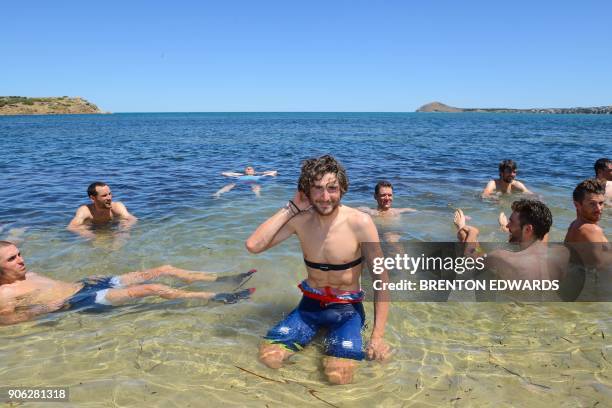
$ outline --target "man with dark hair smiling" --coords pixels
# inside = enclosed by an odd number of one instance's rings
[[[373,209],[365,207],[359,207],[358,209],[373,216],[396,216],[406,212],[413,212],[418,211],[412,208],[392,208],[393,200],[394,199],[393,186],[388,180],[382,180],[377,183],[374,190],[374,198],[377,203],[377,208]]]
[[[517,164],[513,160],[507,159],[501,161],[498,167],[499,171],[499,179],[494,179],[489,181],[482,194],[482,197],[486,198],[497,192],[503,194],[508,194],[517,192],[530,193],[530,192],[525,186],[525,185],[516,179],[517,170]]]
[[[285,360],[310,342],[320,328],[329,328],[325,342],[328,356],[324,361],[325,372],[330,382],[343,385],[352,381],[356,365],[355,361],[363,359],[364,355],[371,359],[384,360],[388,356],[389,348],[383,338],[388,313],[387,292],[374,291],[374,323],[370,341],[364,354],[362,343],[361,332],[365,319],[362,303],[364,294],[360,286],[360,276],[365,263],[371,266],[374,258],[382,256],[377,230],[370,216],[340,203],[342,197],[348,190],[348,180],[345,170],[333,157],[328,155],[307,160],[303,163],[296,194],[283,208],[258,227],[245,243],[251,253],[260,253],[280,243],[295,234],[300,242],[308,276],[299,286],[304,296],[297,308],[267,333],[259,353],[260,360],[270,368],[280,368]],[[384,271],[377,279],[388,279]]]
[[[549,248],[543,240],[552,225],[552,215],[548,207],[538,200],[522,199],[512,203],[512,213],[506,227],[509,234],[508,242],[518,244],[518,252],[497,249],[487,254],[486,263],[488,269],[495,270],[498,277],[505,278],[533,280],[544,279],[559,279],[563,277],[569,260],[569,253],[564,247],[557,247]],[[456,209],[454,219],[459,241],[466,244],[465,250],[466,256],[480,256],[484,254],[478,242],[479,230],[475,227],[467,225],[462,209]]]
[[[66,228],[87,238],[94,238],[94,233],[86,227],[89,224],[97,225],[106,224],[115,220],[121,220],[123,228],[128,228],[136,222],[137,218],[130,214],[123,202],[112,202],[112,193],[109,186],[105,183],[97,181],[92,183],[88,186],[87,192],[88,196],[92,203],[87,205],[83,205],[78,208],[74,217]]]

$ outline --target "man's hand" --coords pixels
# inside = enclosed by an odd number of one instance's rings
[[[294,196],[292,200],[295,205],[297,206],[300,211],[304,211],[310,208],[311,207],[311,203],[307,196],[302,192],[298,190]]]
[[[367,359],[382,362],[387,360],[390,355],[390,346],[386,343],[382,337],[376,337],[372,336],[366,349],[366,353]]]
[[[508,219],[504,212],[500,212],[498,219],[499,227],[500,225],[500,230],[503,232],[509,232],[509,231],[508,227],[507,229]]]

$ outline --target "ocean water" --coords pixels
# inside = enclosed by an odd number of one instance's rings
[[[362,363],[353,385],[328,386],[321,368],[322,342],[319,338],[279,371],[269,370],[256,361],[257,345],[267,329],[292,309],[300,297],[296,284],[306,275],[298,245],[293,239],[261,255],[250,255],[242,244],[252,231],[294,193],[301,160],[330,152],[347,168],[351,187],[342,202],[352,206],[374,206],[373,185],[382,178],[394,183],[395,207],[415,207],[418,211],[378,225],[381,231],[399,231],[405,241],[454,241],[453,208],[461,207],[481,230],[482,240],[503,241],[508,238],[496,228],[499,211],[508,212],[512,200],[482,201],[478,195],[488,180],[497,176],[497,162],[510,157],[519,163],[518,178],[549,205],[555,218],[550,240],[561,241],[575,213],[570,195],[577,182],[593,175],[593,161],[612,154],[612,117],[578,115],[342,113],[175,113],[0,117],[0,237],[19,240],[29,269],[71,282],[92,274],[116,274],[169,263],[182,268],[227,273],[257,268],[259,272],[250,283],[259,288],[251,301],[227,306],[191,301],[145,301],[103,314],[64,313],[0,329],[0,378],[5,386],[68,386],[74,406],[194,406],[232,404],[251,406],[304,405],[333,406],[575,406],[612,405],[611,304],[547,304],[393,303],[385,336],[396,352],[388,364]],[[127,236],[112,229],[97,231],[96,240],[86,240],[64,229],[79,205],[87,202],[86,186],[96,179],[110,184],[116,201],[122,201],[139,220]],[[245,184],[216,199],[212,194],[229,182],[220,172],[241,170],[247,165],[280,172],[277,178],[263,182],[259,199]],[[600,223],[608,233],[612,230],[609,208]],[[207,286],[195,283],[185,288],[206,290]],[[371,320],[372,305],[365,307]]]

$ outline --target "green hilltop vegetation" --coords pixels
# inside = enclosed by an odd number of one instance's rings
[[[51,114],[97,114],[104,113],[94,104],[81,97],[70,97],[66,96],[58,97],[33,97],[11,96],[0,96],[0,115],[28,115]]]

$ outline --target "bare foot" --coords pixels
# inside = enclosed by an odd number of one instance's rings
[[[453,221],[457,229],[458,230],[459,230],[463,229],[466,225],[466,218],[462,210],[461,209],[457,209],[454,214],[454,219]]]
[[[508,228],[507,227],[508,221],[507,217],[504,212],[500,212],[498,220],[500,226],[500,230],[503,232],[508,232]]]
[[[351,383],[353,381],[353,377],[356,367],[355,361],[346,359],[326,357],[323,362],[325,373],[329,381],[333,384],[343,385]]]
[[[272,344],[262,343],[259,350],[259,357],[260,361],[270,368],[275,369],[281,368],[285,359],[286,359],[295,353],[290,352],[286,349],[277,344]]]

